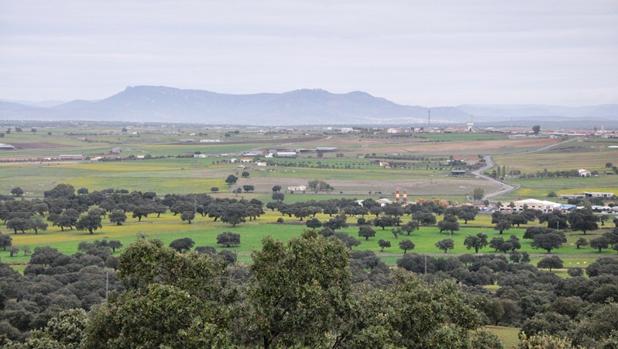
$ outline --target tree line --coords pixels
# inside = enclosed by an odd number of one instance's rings
[[[256,199],[250,201],[225,198],[214,198],[207,194],[167,194],[161,197],[154,192],[129,191],[124,189],[109,189],[91,192],[86,188],[75,189],[72,185],[60,184],[45,193],[42,199],[24,199],[22,188],[14,188],[11,196],[0,196],[0,220],[16,234],[30,232],[37,233],[48,228],[49,224],[58,227],[62,230],[69,229],[83,230],[92,233],[101,228],[104,218],[117,225],[123,225],[129,216],[140,221],[150,216],[157,216],[169,212],[191,225],[197,215],[208,217],[235,226],[248,220],[253,220],[263,214],[263,203]]]

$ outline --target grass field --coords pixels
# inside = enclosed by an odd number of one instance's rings
[[[216,236],[225,230],[241,234],[241,245],[234,249],[242,263],[250,262],[251,251],[261,248],[261,241],[268,236],[284,241],[301,234],[306,228],[303,223],[291,218],[285,218],[286,224],[274,223],[280,215],[270,211],[257,220],[234,227],[199,216],[193,224],[182,223],[178,217],[168,214],[163,215],[159,218],[149,217],[140,222],[132,218],[123,226],[110,225],[107,221],[102,229],[93,234],[73,230],[61,231],[55,227],[50,227],[48,231],[37,234],[11,234],[15,246],[21,247],[28,246],[32,249],[37,246],[49,245],[65,253],[76,253],[79,242],[105,238],[119,240],[126,246],[137,239],[141,233],[151,239],[159,239],[168,244],[174,239],[188,237],[194,240],[197,246],[216,246]],[[398,246],[398,241],[409,238],[416,244],[414,252],[436,255],[444,255],[434,245],[439,239],[452,238],[455,242],[455,247],[449,254],[471,253],[463,246],[463,241],[467,235],[483,232],[487,233],[490,239],[500,234],[490,226],[490,216],[480,215],[477,221],[471,221],[467,226],[462,224],[461,229],[452,236],[446,233],[439,233],[437,227],[424,227],[412,233],[411,237],[402,236],[395,240],[390,229],[376,228],[376,236],[366,240],[357,237],[358,228],[354,226],[342,230],[360,240],[361,244],[354,249],[374,251],[390,264],[394,264],[403,253]],[[579,233],[568,233],[568,243],[553,253],[564,259],[566,267],[577,266],[584,267],[599,256],[612,256],[617,254],[608,249],[601,253],[589,248],[576,249],[573,242],[583,235]],[[21,253],[14,257],[9,257],[7,252],[0,252],[0,259],[14,265],[24,264],[30,258]],[[522,240],[522,251],[530,252],[534,263],[545,255],[544,251],[533,249],[529,240]],[[523,226],[504,232],[505,239],[514,234],[521,238],[524,230]],[[380,238],[391,241],[392,246],[381,251],[377,243]],[[601,231],[588,235],[587,238],[597,236]],[[487,253],[494,252],[489,248],[485,248],[482,252]],[[319,215],[320,220],[326,220],[327,216]],[[8,233],[7,228],[1,227],[2,231]]]
[[[514,327],[494,326],[486,326],[483,328],[499,337],[503,344],[505,349],[510,349],[515,348],[519,341],[518,334],[519,336],[519,329]]]

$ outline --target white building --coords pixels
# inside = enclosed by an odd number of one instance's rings
[[[511,207],[510,203],[503,203],[501,207],[500,206],[500,211],[505,211],[520,212],[526,209],[540,210],[545,213],[554,211],[555,210],[560,210],[564,207],[562,204],[550,201],[533,199],[524,199],[524,200],[513,201],[513,207]]]
[[[257,164],[256,165],[259,167],[265,167],[268,165],[266,164],[268,163],[259,161],[255,163]]]
[[[579,169],[578,172],[580,177],[589,177],[591,176],[591,172],[589,170],[585,169]]]
[[[305,192],[306,190],[306,186],[302,185],[298,185],[300,186],[288,186],[287,188],[288,192]]]
[[[8,144],[0,143],[0,150],[14,150],[16,149],[15,146]]]
[[[287,158],[294,158],[297,156],[297,152],[293,151],[279,151],[276,153],[276,157]]]

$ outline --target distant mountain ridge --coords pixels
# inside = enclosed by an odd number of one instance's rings
[[[225,94],[201,90],[181,89],[162,86],[134,86],[104,99],[93,101],[78,100],[51,106],[33,103],[27,104],[0,101],[0,120],[71,120],[173,122],[212,124],[264,125],[367,124],[416,124],[425,123],[430,109],[432,122],[439,123],[467,122],[471,120],[478,122],[506,121],[515,119],[554,120],[564,118],[595,118],[618,121],[618,104],[577,107],[534,105],[469,105],[434,107],[413,106],[398,104],[383,98],[373,96],[365,92],[333,93],[320,89],[302,89],[281,93]]]

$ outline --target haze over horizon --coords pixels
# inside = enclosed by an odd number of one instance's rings
[[[488,1],[425,3],[416,1],[309,3],[274,0],[262,2],[231,1],[224,4],[187,1],[181,3],[140,1],[83,2],[74,0],[58,2],[0,0],[0,99],[37,101],[44,100],[102,99],[128,86],[157,85],[231,93],[281,92],[303,88],[319,88],[339,93],[360,90],[403,104],[431,106],[469,104],[530,104],[583,105],[617,103],[618,95],[618,1],[535,1],[501,2]]]

